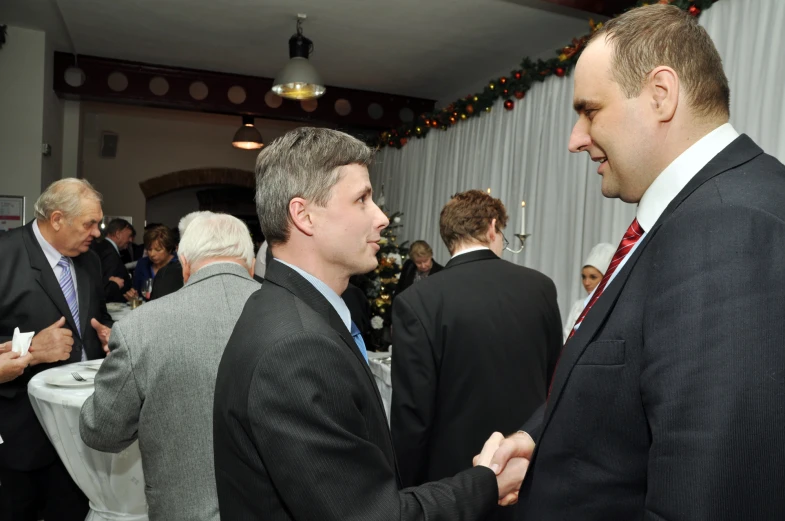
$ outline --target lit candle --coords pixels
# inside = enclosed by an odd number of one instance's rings
[[[491,188],[487,188],[487,192],[490,196],[491,192]]]
[[[525,208],[526,204],[525,201],[522,201],[521,206],[521,229],[520,233],[525,236]]]

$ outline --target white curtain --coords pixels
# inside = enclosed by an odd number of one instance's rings
[[[412,139],[400,150],[386,148],[379,153],[371,172],[375,194],[379,195],[383,183],[387,210],[405,212],[399,240],[425,239],[434,249],[435,260],[444,264],[450,257],[439,236],[439,211],[452,194],[469,189],[488,189],[505,203],[510,217],[505,234],[515,248],[519,245],[512,235],[520,231],[521,200],[526,200],[526,232],[531,234],[521,255],[505,252],[504,259],[544,272],[556,282],[563,319],[574,301],[586,295],[580,284],[579,271],[590,249],[598,242],[617,244],[635,214],[635,206],[602,198],[596,164],[585,154],[570,154],[566,147],[575,118],[572,108],[573,79],[552,78],[536,85],[508,112],[498,102],[492,112],[459,124],[445,132],[434,130],[424,139]],[[783,37],[777,28],[785,22],[785,0],[721,0],[703,14],[701,20],[719,48],[731,84],[732,100],[732,122],[738,131],[747,133],[767,151],[781,159],[785,157],[785,103],[780,91],[785,80],[785,61],[778,59]]]

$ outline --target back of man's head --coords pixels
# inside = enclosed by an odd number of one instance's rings
[[[189,224],[196,218],[200,216],[211,215],[213,214],[213,212],[207,211],[198,211],[187,214],[181,218],[178,224],[179,237],[182,239]]]
[[[501,201],[480,190],[471,190],[455,194],[443,208],[440,215],[440,235],[451,254],[455,252],[459,247],[474,244],[489,246],[487,234],[491,222],[495,219],[497,231],[501,232],[506,226],[508,217],[505,207]]]
[[[256,207],[262,231],[269,245],[286,243],[289,238],[289,202],[296,197],[301,197],[323,207],[328,203],[332,187],[339,181],[340,167],[355,164],[368,167],[373,157],[373,150],[362,142],[348,134],[325,128],[300,127],[275,140],[261,151],[256,161]]]
[[[191,267],[193,273],[208,263],[218,261],[231,261],[239,263],[249,271],[253,267],[254,257],[253,246],[249,231],[245,223],[234,217],[226,214],[207,212],[207,215],[196,216],[188,225],[181,239],[178,254],[183,262]]]
[[[727,78],[724,73],[720,56],[713,42],[705,29],[698,24],[697,19],[675,6],[656,4],[633,9],[607,22],[592,37],[592,42],[604,37],[608,43],[613,45],[612,74],[614,79],[628,98],[634,98],[640,94],[649,73],[658,66],[666,66],[672,68],[678,76],[693,113],[698,118],[727,120],[729,116],[730,94]]]

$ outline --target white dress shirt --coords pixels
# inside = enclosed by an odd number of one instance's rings
[[[485,246],[472,246],[474,247],[469,247],[458,252],[452,255],[451,259],[453,259],[458,256],[472,252],[476,251],[485,250],[490,250],[490,248]]]
[[[57,265],[63,255],[56,250],[50,243],[48,243],[41,233],[41,232],[36,219],[33,224],[33,230],[37,240],[42,249],[49,264],[53,270],[58,283],[63,272],[63,268]],[[73,260],[69,257],[65,256],[69,264],[78,305],[78,290],[76,277]]]

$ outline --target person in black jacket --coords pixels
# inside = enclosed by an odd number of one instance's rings
[[[133,226],[126,220],[118,218],[110,221],[105,230],[105,238],[101,241],[95,241],[92,246],[101,259],[102,273],[102,285],[107,302],[124,302],[128,300],[126,296],[131,288],[131,278],[122,261],[121,252],[125,250],[130,242],[134,232]]]
[[[431,275],[435,274],[442,270],[443,266],[437,263],[433,259],[433,251],[429,244],[423,240],[418,240],[413,242],[409,250],[409,258],[403,264],[400,278],[395,290],[393,298],[415,283],[425,279]]]

